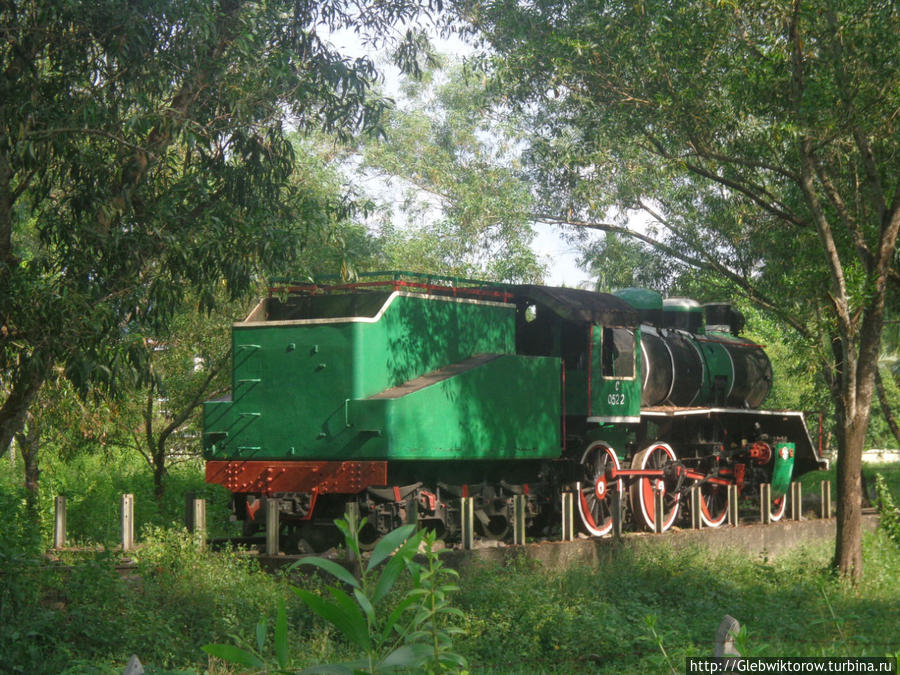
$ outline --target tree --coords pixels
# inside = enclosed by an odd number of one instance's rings
[[[228,366],[230,357],[229,316],[235,309],[225,304],[224,310],[210,314],[187,308],[178,313],[170,325],[171,331],[166,338],[145,340],[150,379],[141,388],[122,397],[114,423],[118,434],[125,436],[117,444],[134,449],[142,455],[153,473],[154,495],[158,501],[162,499],[169,467],[173,462],[197,457],[201,444],[198,439],[202,431],[199,412],[204,401],[218,396],[228,390],[230,383]]]
[[[838,522],[834,565],[856,579],[861,573],[861,453],[871,407],[888,286],[897,282],[896,249],[900,215],[900,187],[897,114],[900,83],[897,9],[891,3],[817,0],[776,3],[643,0],[633,3],[546,0],[539,3],[460,1],[459,13],[496,51],[491,64],[497,84],[533,118],[531,157],[542,182],[546,220],[634,235],[694,268],[716,272],[757,305],[775,314],[817,351],[835,410],[838,451]],[[656,231],[635,231],[604,218],[610,206],[649,213]]]
[[[231,301],[219,289],[212,311],[206,311],[197,297],[188,296],[175,312],[162,333],[143,332],[144,359],[148,377],[139,378],[112,400],[116,410],[110,421],[115,437],[107,441],[135,451],[143,457],[153,474],[154,494],[158,501],[164,496],[166,479],[171,464],[198,458],[201,445],[201,407],[204,401],[218,397],[230,388],[231,339],[230,323],[246,316],[256,299]],[[320,274],[348,271],[374,254],[375,245],[362,226],[356,225],[351,218],[365,205],[344,182],[337,168],[331,165],[334,140],[316,133],[309,138],[291,137],[295,158],[290,184],[297,197],[293,204],[296,231],[301,235],[299,256],[277,272],[296,279],[313,278]]]
[[[360,130],[373,130],[387,102],[369,91],[378,74],[370,60],[343,58],[321,34],[346,28],[380,48],[396,45],[402,66],[416,68],[420,35],[411,29],[398,39],[392,29],[430,8],[413,0],[392,0],[364,10],[341,0],[314,3],[166,0],[66,2],[59,0],[16,0],[0,5],[0,279],[0,376],[5,384],[0,405],[0,454],[5,452],[55,364],[63,364],[67,378],[80,387],[112,385],[123,371],[147,373],[141,330],[161,331],[189,290],[198,292],[204,305],[212,304],[214,285],[223,280],[232,297],[248,289],[258,269],[294,259],[304,239],[293,209],[302,209],[302,200],[290,183],[294,154],[287,131],[324,129],[346,137]]]
[[[391,266],[408,270],[516,282],[538,280],[544,271],[530,245],[534,236],[531,213],[532,194],[530,186],[520,174],[515,130],[490,106],[482,79],[469,79],[457,64],[444,70],[427,72],[420,80],[407,80],[402,103],[386,116],[384,137],[363,139],[359,172],[377,186],[371,199],[384,203],[379,231],[383,256]]]
[[[634,287],[651,288],[669,296],[677,285],[680,270],[678,265],[661,255],[651,247],[614,232],[609,232],[599,239],[590,242],[583,246],[580,265],[591,273],[595,280],[595,291],[609,293],[621,288]]]
[[[900,448],[900,427],[893,413],[888,389],[893,384],[895,389],[900,380],[900,325],[894,319],[886,321],[882,337],[882,349],[879,358],[879,367],[876,371],[875,383],[879,404],[882,414],[894,440]],[[887,386],[881,373],[883,368],[888,374],[888,383]]]

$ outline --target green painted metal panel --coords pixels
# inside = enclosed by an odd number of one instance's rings
[[[777,442],[775,445],[775,454],[773,471],[771,485],[772,497],[775,498],[783,496],[789,491],[793,469],[796,451],[796,444],[792,442]]]
[[[588,382],[589,372],[587,367],[581,368],[567,368],[565,372],[565,415],[586,416],[588,412]]]
[[[700,350],[705,362],[704,375],[699,395],[698,402],[724,404],[724,395],[731,391],[734,381],[734,368],[731,358],[723,345],[717,341],[698,339],[692,340]],[[713,339],[727,341],[731,337],[716,333],[709,336]],[[716,389],[722,391],[722,396],[716,397]]]
[[[365,398],[441,367],[463,360],[477,353],[514,353],[514,306],[450,298],[394,294],[378,314],[362,319],[291,320],[236,324],[232,330],[234,359],[232,402],[211,402],[205,406],[205,453],[208,458],[271,459],[330,459],[361,456],[365,439],[347,426],[348,401]]]
[[[504,355],[456,375],[397,398],[373,398],[349,401],[349,418],[353,433],[347,453],[357,458],[405,460],[482,459],[522,459],[558,456],[560,451],[560,362],[557,358]]]
[[[616,297],[623,299],[636,309],[641,310],[646,310],[661,311],[663,306],[662,296],[659,292],[647,289],[630,287],[618,290],[613,293]]]
[[[377,323],[360,323],[354,346],[355,379],[352,398],[365,398],[446,365],[458,362],[476,353],[515,353],[515,308],[511,305],[477,302],[461,299],[397,295]]]
[[[641,368],[640,329],[617,329],[620,341],[627,333],[629,342],[633,340],[633,354],[626,364],[619,350],[613,348],[615,336],[611,333],[612,329],[596,326],[593,332],[590,407],[589,417],[603,421],[638,421],[640,415],[641,393]],[[608,341],[604,355],[604,339]]]

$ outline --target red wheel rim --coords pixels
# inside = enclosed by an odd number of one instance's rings
[[[700,486],[701,494],[701,498],[700,502],[701,510],[701,518],[704,524],[708,527],[718,527],[726,521],[727,517],[727,491],[724,486],[708,483]]]
[[[585,481],[579,484],[578,510],[584,529],[593,536],[603,536],[612,530],[612,498],[613,490],[617,490],[621,498],[623,488],[621,479],[610,482],[607,476],[607,470],[611,468],[619,469],[620,465],[616,454],[610,445],[600,440],[589,445],[580,461],[585,473]]]
[[[669,529],[676,519],[680,504],[680,495],[668,489],[665,485],[665,481],[661,478],[641,477],[632,485],[632,508],[648,529],[654,530],[656,522],[655,511],[655,485],[662,482],[664,504],[663,519],[663,531]],[[674,451],[667,443],[655,443],[633,457],[632,468],[644,470],[649,469],[662,469],[667,463],[678,461]]]

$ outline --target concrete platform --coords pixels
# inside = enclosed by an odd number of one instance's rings
[[[478,547],[472,551],[453,550],[441,556],[449,566],[462,569],[476,561],[489,561],[501,563],[513,556],[524,555],[550,568],[564,568],[574,565],[599,565],[623,550],[637,550],[664,547],[672,548],[705,547],[711,550],[732,550],[754,556],[765,556],[772,558],[799,545],[821,542],[833,542],[836,535],[836,520],[832,518],[780,522],[767,525],[749,524],[733,527],[707,528],[700,530],[670,530],[660,535],[649,533],[626,533],[620,541],[610,537],[599,539],[580,539],[570,542],[540,542],[517,546]],[[876,514],[863,514],[863,532],[870,532],[876,528],[878,520]]]
[[[516,546],[477,539],[475,549],[471,551],[454,549],[442,554],[442,560],[450,567],[461,570],[477,562],[493,562],[501,564],[512,558],[522,555],[539,562],[545,567],[563,569],[575,565],[597,566],[611,559],[624,550],[637,550],[661,547],[676,548],[699,547],[714,550],[734,550],[754,557],[763,555],[772,558],[799,545],[822,542],[834,543],[837,520],[831,519],[787,520],[767,525],[749,523],[736,527],[705,528],[701,530],[672,529],[660,535],[649,533],[627,533],[619,540],[609,537],[598,539],[578,539],[572,542],[542,541]],[[277,556],[258,556],[263,569],[275,570],[295,562],[305,556],[281,554]],[[877,527],[877,514],[863,513],[863,532],[871,532]],[[323,555],[343,564],[342,557],[333,549]]]

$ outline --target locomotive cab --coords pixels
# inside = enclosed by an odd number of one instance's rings
[[[517,304],[516,329],[516,349],[519,354],[560,358],[563,393],[563,412],[571,426],[588,424],[621,423],[636,423],[640,421],[641,364],[639,314],[624,301],[612,295],[575,289],[532,286],[519,286],[512,288]]]

